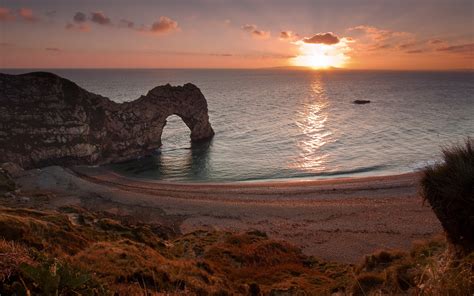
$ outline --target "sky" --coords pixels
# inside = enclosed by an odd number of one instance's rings
[[[169,1],[147,0],[0,0],[0,68],[251,68],[305,66],[317,69],[323,68],[421,70],[474,69],[474,1],[470,0],[363,0],[307,0],[279,1],[252,0],[245,1],[205,0]]]

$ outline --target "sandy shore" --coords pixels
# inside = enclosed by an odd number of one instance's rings
[[[96,210],[106,210],[132,216],[147,222],[169,223],[185,232],[201,229],[213,229],[239,231],[254,229],[264,231],[272,237],[286,240],[303,248],[305,253],[329,260],[344,262],[357,262],[364,255],[383,248],[408,249],[414,240],[428,238],[441,232],[441,226],[429,207],[423,205],[417,187],[419,175],[411,174],[384,177],[352,178],[327,180],[207,184],[178,184],[130,179],[100,168],[76,167],[71,170],[58,167],[50,167],[40,170],[30,171],[18,180],[25,190],[38,189],[60,192],[58,196],[43,206],[52,208],[65,205],[76,204]]]

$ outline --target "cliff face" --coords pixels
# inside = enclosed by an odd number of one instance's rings
[[[214,133],[209,121],[206,99],[198,88],[191,84],[175,87],[168,85],[156,87],[135,101],[119,104],[99,95],[88,92],[72,82],[51,73],[38,72],[20,75],[0,74],[0,162],[15,162],[26,168],[39,167],[49,165],[101,164],[127,160],[149,154],[161,146],[161,135],[168,116],[175,114],[181,117],[190,130],[192,141],[202,141],[211,139]]]

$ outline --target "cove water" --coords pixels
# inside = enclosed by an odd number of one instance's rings
[[[179,85],[190,82],[198,86],[207,99],[211,123],[216,133],[211,143],[192,145],[189,139],[189,130],[177,116],[170,117],[163,133],[161,149],[153,156],[110,166],[113,170],[132,177],[171,181],[197,182],[204,181],[210,182],[384,175],[411,172],[440,159],[440,151],[443,146],[461,142],[468,136],[474,137],[474,72],[424,72],[366,71],[224,70],[177,70],[173,69],[127,70],[62,70],[48,70],[73,81],[89,91],[108,97],[117,102],[134,100],[155,86],[165,84]],[[353,100],[370,100],[371,104],[359,105],[353,104]],[[29,71],[10,70],[9,73],[24,73]]]

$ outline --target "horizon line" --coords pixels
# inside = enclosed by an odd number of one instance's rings
[[[277,66],[273,67],[262,67],[256,68],[234,67],[212,67],[208,68],[202,67],[194,67],[190,68],[182,67],[50,67],[0,67],[0,71],[5,70],[285,70],[308,71],[320,72],[337,71],[381,71],[404,72],[443,72],[462,71],[467,72],[474,71],[474,68],[463,68],[441,69],[433,68],[435,69],[392,69],[388,68],[384,69],[365,69],[343,68],[326,68],[314,69],[309,67],[291,66]]]

